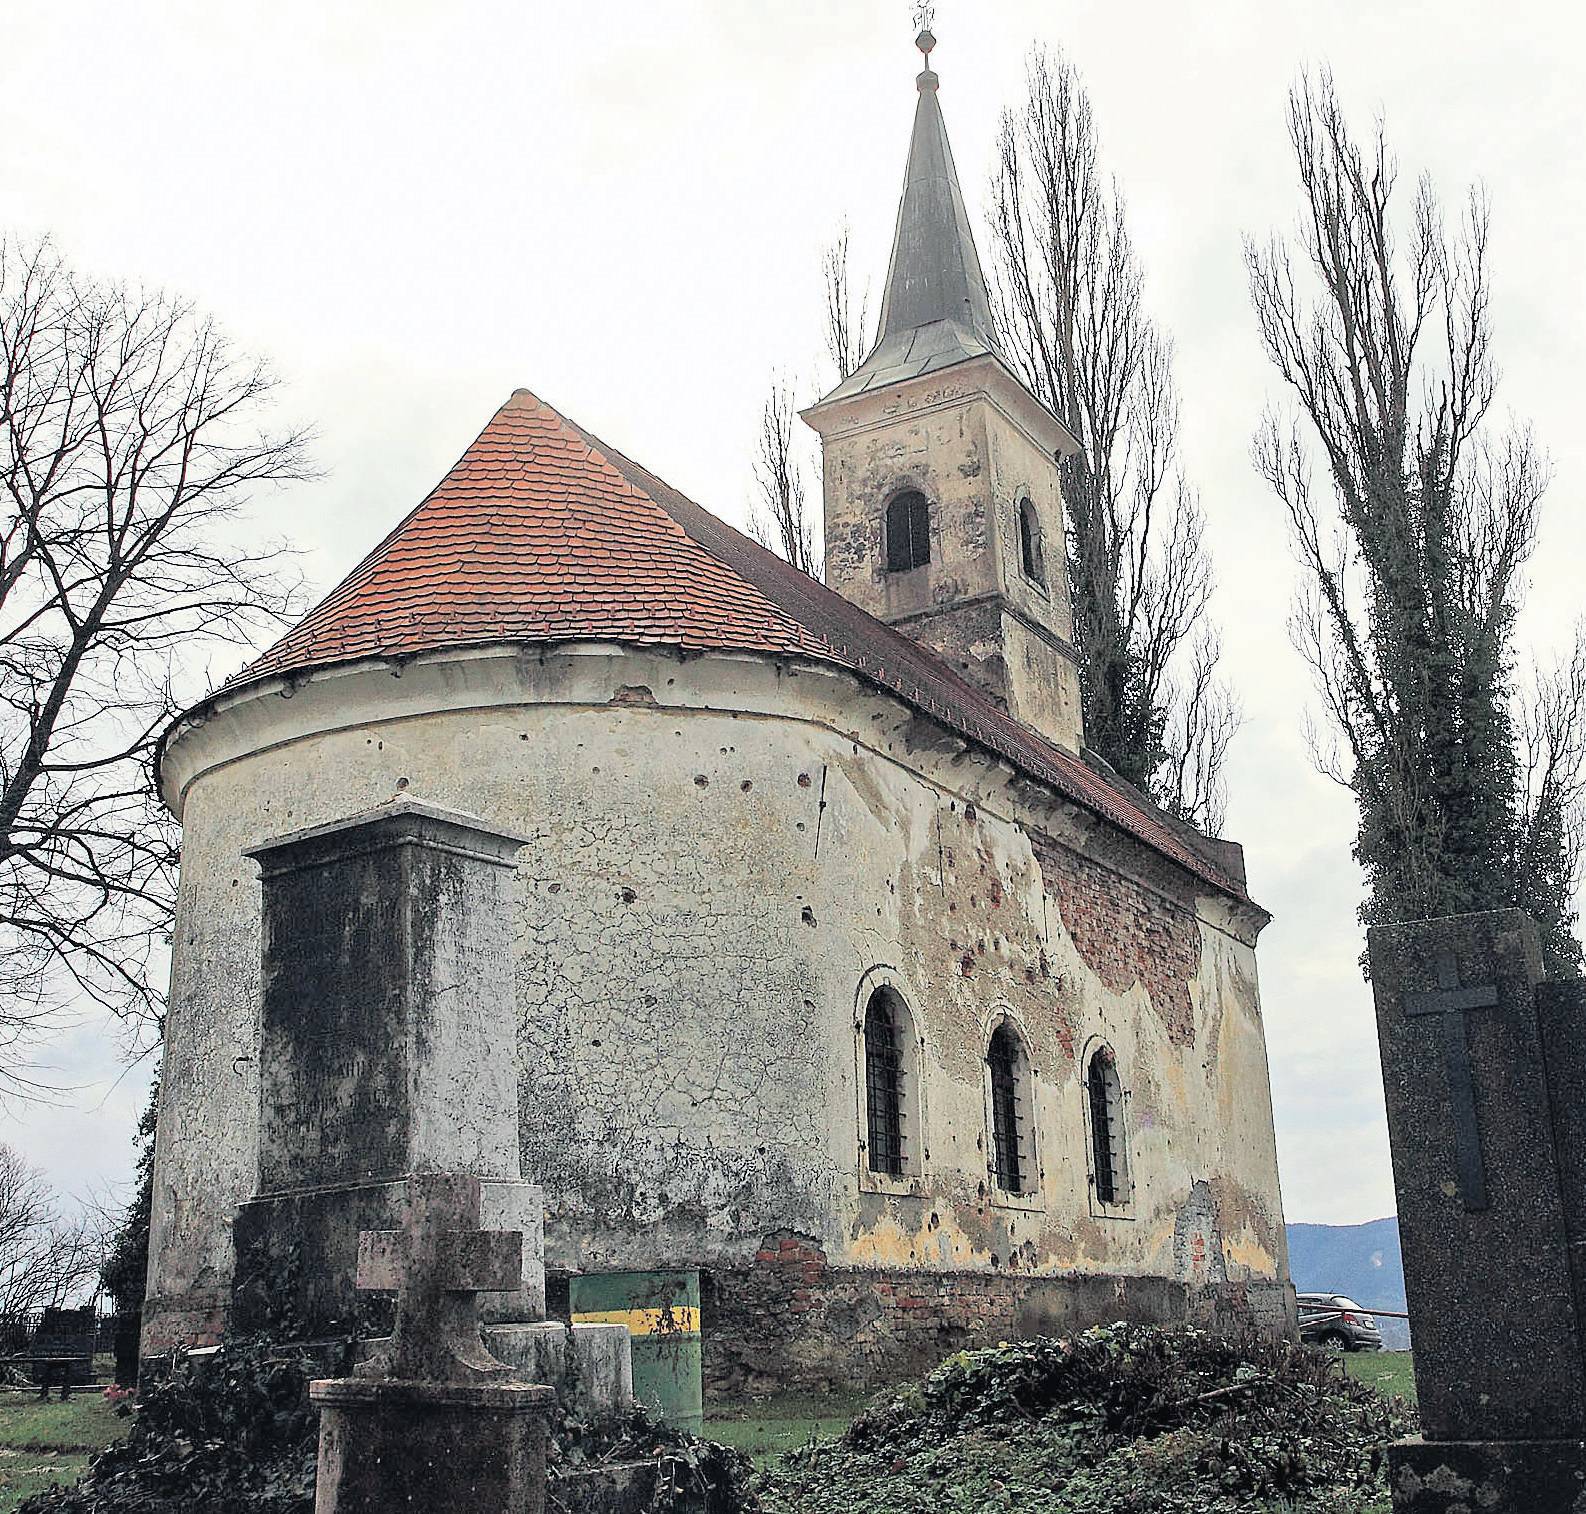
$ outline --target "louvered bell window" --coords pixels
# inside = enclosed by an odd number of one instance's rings
[[[888,504],[885,519],[887,572],[905,572],[928,564],[930,560],[930,506],[925,496],[917,491],[906,491],[895,496]]]

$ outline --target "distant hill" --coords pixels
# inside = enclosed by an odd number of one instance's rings
[[[1287,1225],[1291,1275],[1298,1292],[1336,1292],[1348,1295],[1368,1310],[1374,1307],[1404,1311],[1406,1307],[1397,1217],[1390,1217],[1350,1226],[1295,1223]],[[1407,1321],[1378,1318],[1386,1347],[1404,1350],[1410,1342]]]

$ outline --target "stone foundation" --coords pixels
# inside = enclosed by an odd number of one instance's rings
[[[701,1273],[706,1394],[767,1391],[786,1386],[876,1385],[924,1371],[954,1351],[1123,1320],[1150,1323],[1188,1323],[1230,1332],[1246,1329],[1293,1336],[1296,1326],[1292,1288],[1288,1284],[1263,1281],[1195,1285],[1160,1277],[875,1271],[830,1266],[819,1245],[807,1237],[784,1233],[768,1238],[750,1267]]]

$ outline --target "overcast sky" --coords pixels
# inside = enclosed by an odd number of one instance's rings
[[[430,489],[514,387],[523,384],[730,521],[746,520],[758,410],[773,369],[790,370],[811,399],[820,373],[820,248],[845,215],[853,228],[852,268],[878,295],[901,184],[918,67],[907,0],[809,0],[782,8],[728,0],[590,4],[417,0],[0,0],[0,230],[54,236],[63,254],[95,273],[157,281],[196,299],[279,372],[288,414],[316,427],[323,480],[258,502],[263,527],[301,545],[316,592],[323,592]],[[1275,914],[1260,953],[1286,1211],[1290,1220],[1356,1222],[1394,1209],[1370,1001],[1359,975],[1352,802],[1312,770],[1300,731],[1310,689],[1284,632],[1294,575],[1281,521],[1247,461],[1251,432],[1275,385],[1256,343],[1240,258],[1240,235],[1293,225],[1298,203],[1283,121],[1285,93],[1301,68],[1329,62],[1358,127],[1382,110],[1407,176],[1426,169],[1451,201],[1478,179],[1492,194],[1499,407],[1532,420],[1557,469],[1521,640],[1548,650],[1563,647],[1579,602],[1586,451],[1580,420],[1586,254],[1586,28],[1573,5],[1226,0],[1206,4],[942,0],[935,16],[942,103],[978,236],[998,112],[1017,98],[1031,44],[1065,48],[1089,86],[1107,164],[1127,190],[1153,312],[1177,341],[1187,470],[1203,495],[1219,583],[1215,607],[1247,720],[1233,751],[1228,834],[1246,844],[1252,893]],[[125,1181],[147,1067],[121,1078],[114,1036],[87,1022],[51,1047],[52,1076],[77,1088],[58,1108],[0,1115],[0,1133],[74,1190]]]

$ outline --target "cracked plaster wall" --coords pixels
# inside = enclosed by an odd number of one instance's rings
[[[1285,1277],[1286,1266],[1253,946],[1259,913],[1194,891],[1184,875],[903,707],[834,670],[735,656],[692,658],[591,646],[547,654],[502,648],[341,669],[219,700],[170,744],[162,779],[185,832],[157,1154],[148,1341],[214,1333],[230,1287],[230,1215],[253,1188],[258,1116],[259,883],[242,851],[287,830],[343,817],[387,798],[404,777],[410,793],[525,833],[513,927],[520,1037],[499,1054],[518,1060],[524,1177],[546,1187],[549,1267],[751,1266],[768,1233],[814,1235],[833,1264],[860,1269],[1159,1276],[1194,1282]],[[883,979],[902,992],[923,1042],[911,1113],[923,1171],[899,1182],[863,1171],[857,1031],[866,992]],[[1015,1019],[1030,1050],[1035,1194],[999,1201],[987,1176],[983,1046],[996,1016]],[[1133,1202],[1125,1214],[1092,1212],[1079,1059],[1099,1037],[1114,1046],[1125,1091]],[[1097,919],[1078,930],[1064,920],[1079,893],[1104,917],[1113,876],[1134,920],[1176,938],[1190,1029],[1163,1015],[1146,983],[1096,955]]]

